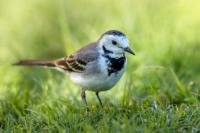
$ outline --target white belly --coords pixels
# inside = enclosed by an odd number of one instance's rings
[[[73,81],[82,88],[86,90],[95,91],[104,91],[112,88],[119,80],[124,72],[124,68],[119,71],[108,76],[108,73],[105,60],[100,58],[99,65],[101,65],[101,71],[98,73],[91,74],[85,75],[81,73],[70,73],[70,77],[72,81]]]

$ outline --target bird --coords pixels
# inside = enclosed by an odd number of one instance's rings
[[[81,48],[75,52],[63,58],[56,60],[21,60],[13,64],[15,65],[36,66],[41,66],[53,68],[63,71],[68,74],[71,80],[77,85],[81,88],[81,98],[83,102],[84,106],[86,106],[87,111],[90,111],[86,98],[86,91],[91,91],[95,92],[96,96],[102,107],[103,105],[99,93],[110,89],[119,81],[123,74],[125,70],[127,63],[127,59],[125,55],[126,52],[135,55],[135,52],[130,48],[129,43],[128,37],[122,32],[118,30],[108,30],[101,35],[98,40],[85,46]]]

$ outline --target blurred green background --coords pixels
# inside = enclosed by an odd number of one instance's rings
[[[66,75],[53,70],[37,68],[14,67],[11,64],[21,59],[55,59],[63,57],[84,46],[88,43],[96,41],[102,33],[113,28],[124,32],[128,36],[132,48],[137,52],[136,56],[127,55],[128,59],[128,65],[125,74],[118,84],[113,89],[102,94],[103,103],[116,105],[120,104],[124,105],[129,104],[134,101],[139,103],[146,100],[152,99],[162,105],[168,105],[175,104],[179,105],[183,103],[187,105],[199,104],[200,95],[199,91],[200,85],[200,15],[200,0],[173,0],[168,1],[164,0],[99,0],[97,1],[91,0],[5,0],[0,0],[0,97],[1,103],[0,108],[1,116],[6,119],[0,118],[0,125],[6,121],[12,121],[9,116],[5,115],[7,111],[11,110],[11,115],[26,116],[26,113],[20,113],[27,109],[41,111],[39,108],[46,105],[50,105],[57,101],[63,106],[67,103],[75,104],[78,109],[80,105],[83,111],[82,103],[79,97],[80,89],[71,82]],[[98,103],[93,93],[88,93],[89,104],[94,108]],[[12,113],[13,107],[15,111]]]

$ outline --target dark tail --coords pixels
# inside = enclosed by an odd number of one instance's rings
[[[14,65],[19,65],[34,66],[41,66],[52,67],[56,67],[56,62],[54,61],[48,61],[34,60],[22,60],[18,62],[13,64]]]

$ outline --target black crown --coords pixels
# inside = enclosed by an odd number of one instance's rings
[[[125,36],[125,34],[119,31],[115,30],[110,30],[106,32],[102,35],[104,36],[105,35],[112,35],[121,36]]]

